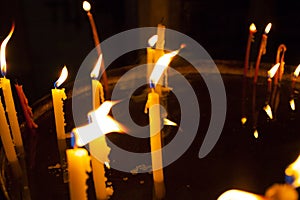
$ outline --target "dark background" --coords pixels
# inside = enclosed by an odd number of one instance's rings
[[[261,35],[268,22],[272,22],[273,26],[269,34],[268,40],[267,53],[262,59],[263,62],[275,62],[276,51],[281,42],[287,45],[286,64],[297,65],[300,61],[299,57],[300,51],[298,46],[299,42],[300,19],[299,14],[300,2],[290,0],[286,1],[258,0],[234,0],[230,1],[212,0],[151,0],[112,0],[108,1],[92,0],[92,13],[95,19],[101,41],[117,33],[133,28],[149,26],[156,26],[162,19],[167,28],[177,30],[195,39],[206,49],[213,59],[236,60],[244,60],[249,25],[254,22],[258,30],[255,36],[256,40],[253,45],[251,60],[255,60],[260,41]],[[30,102],[33,102],[45,95],[49,94],[63,66],[67,65],[70,72],[69,81],[74,80],[77,70],[88,53],[92,50],[94,45],[88,18],[82,7],[82,0],[0,0],[0,40],[3,41],[10,29],[12,21],[15,21],[16,27],[15,32],[7,48],[7,56],[8,68],[7,77],[22,84]],[[117,63],[115,67],[119,67],[133,63],[129,60]]]

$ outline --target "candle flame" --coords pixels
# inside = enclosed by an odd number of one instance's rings
[[[268,24],[265,29],[265,34],[268,34],[272,26],[272,23],[268,23]]]
[[[153,35],[153,36],[149,38],[148,43],[150,47],[154,47],[154,46],[156,43],[158,39],[158,35]]]
[[[293,181],[292,185],[295,187],[300,187],[300,155],[299,155],[295,162],[294,162],[287,167],[285,171],[285,174],[288,176],[293,177]]]
[[[90,75],[91,78],[96,79],[99,77],[100,70],[102,62],[102,55],[101,53],[97,61],[95,66],[92,71]]]
[[[105,161],[104,163],[108,170],[109,168],[110,170],[110,166],[109,162]]]
[[[6,52],[5,54],[7,44],[11,37],[14,31],[15,27],[14,23],[13,23],[10,31],[8,35],[4,40],[1,45],[0,50],[0,58],[1,68],[1,72],[2,76],[5,76],[6,74],[7,69],[6,64]]]
[[[256,27],[254,23],[252,23],[249,28],[250,31],[252,32],[256,32],[256,30],[257,32]]]
[[[259,196],[259,195],[243,191],[234,189],[224,192],[217,200],[242,200],[240,199],[247,200],[264,200],[266,199],[262,196]]]
[[[290,103],[290,106],[293,111],[295,111],[295,103],[294,99],[291,99],[289,103]]]
[[[89,12],[91,8],[91,6],[89,2],[88,1],[84,1],[83,4],[83,9],[87,12]]]
[[[162,119],[164,120],[164,125],[174,126],[178,126],[177,123],[174,122],[166,118]]]
[[[68,71],[66,66],[63,67],[65,68],[63,68],[60,76],[58,80],[54,83],[54,87],[57,88],[67,79],[68,75]]]
[[[115,132],[125,132],[126,130],[125,128],[110,116],[108,115],[112,106],[116,104],[118,102],[106,101],[102,103],[100,107],[93,111],[89,112],[88,116],[89,118],[89,124],[73,129],[73,133],[75,137],[76,142],[75,140],[77,146],[83,146],[96,139],[108,133]]]
[[[178,54],[181,49],[185,47],[184,43],[179,49],[163,55],[163,56],[160,57],[156,63],[152,72],[149,79],[150,81],[150,85],[154,85],[154,87],[155,87],[164,71],[169,65],[172,59]]]
[[[269,105],[268,103],[264,108],[264,109],[266,113],[270,119],[273,119],[272,111],[270,106]]]
[[[243,125],[247,122],[247,118],[246,117],[242,117],[241,120],[241,122]]]
[[[293,73],[295,78],[297,78],[299,76],[300,70],[300,63],[295,70],[294,73]]]
[[[271,78],[273,78],[277,71],[278,71],[280,64],[281,63],[278,63],[274,65],[267,73],[268,73],[268,77]]]
[[[257,140],[258,136],[259,138],[259,134],[256,128],[254,132],[254,136]]]

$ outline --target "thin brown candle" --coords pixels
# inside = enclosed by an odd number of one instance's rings
[[[83,3],[83,9],[87,12],[87,16],[88,16],[92,31],[93,35],[94,43],[98,53],[98,55],[99,57],[102,53],[101,46],[100,48],[100,43],[98,35],[97,30],[93,16],[90,12],[91,6],[89,2],[85,1]],[[108,96],[108,82],[106,72],[104,68],[104,61],[102,61],[101,65],[102,77],[104,88],[107,98]]]
[[[253,80],[255,85],[257,83],[259,67],[261,59],[261,56],[265,54],[266,52],[267,39],[267,35],[269,32],[271,28],[272,24],[270,23],[266,26],[264,34],[263,33],[262,38],[259,51],[258,54],[258,56],[256,62],[255,71],[254,80]]]
[[[287,49],[285,45],[283,44],[282,44],[278,47],[276,59],[276,63],[279,63],[280,62],[279,70],[278,71],[275,75],[274,80],[274,84],[277,85],[279,80],[280,81],[281,81],[284,70],[284,64],[285,64],[284,60],[284,56],[285,52]]]
[[[247,76],[247,74],[249,66],[249,61],[251,46],[251,44],[254,40],[254,33],[258,32],[257,31],[254,23],[252,23],[249,28],[249,34],[247,44],[245,59],[244,72],[244,76]]]

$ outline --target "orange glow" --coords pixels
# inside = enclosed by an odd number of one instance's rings
[[[153,35],[153,36],[149,38],[148,43],[150,47],[154,47],[154,46],[156,43],[158,39],[158,35]]]
[[[83,4],[83,9],[87,12],[89,12],[91,8],[91,6],[89,2],[88,1],[84,1]]]
[[[269,78],[273,78],[276,73],[277,72],[280,65],[280,63],[278,63],[274,65],[268,72],[268,76]]]
[[[269,105],[269,104],[265,106],[264,109],[264,110],[270,119],[273,119],[272,111],[270,106]]]
[[[79,157],[83,157],[88,155],[87,151],[85,149],[77,148],[75,154],[75,155]]]
[[[285,171],[285,174],[288,176],[292,176],[294,179],[294,183],[293,181],[292,185],[297,188],[298,187],[300,187],[300,155],[299,155],[295,162],[294,162],[287,167]]]
[[[268,34],[272,26],[272,23],[270,23],[266,26],[265,30],[265,34]]]
[[[243,125],[247,122],[247,118],[246,117],[242,117],[241,120],[241,122]]]
[[[102,54],[100,54],[100,55],[95,66],[94,67],[90,75],[91,78],[96,79],[99,77],[100,70],[102,62]]]
[[[181,49],[185,47],[184,43],[183,45],[181,45],[180,49],[173,51],[169,53],[165,54],[158,59],[157,63],[156,63],[152,72],[150,76],[150,82],[154,84],[155,85],[157,84],[160,78],[164,71],[169,65],[173,58],[178,54]]]
[[[293,111],[295,111],[295,103],[294,99],[291,99],[289,103],[290,103],[290,106]]]
[[[6,64],[6,48],[7,44],[11,37],[14,31],[15,27],[14,23],[13,23],[10,31],[8,35],[4,40],[1,45],[0,50],[0,55],[1,69],[1,73],[4,77],[6,74],[7,69]]]
[[[54,85],[56,89],[57,88],[67,79],[68,75],[68,71],[66,66],[64,66],[64,68],[62,70],[61,74],[59,78],[55,83]]]
[[[249,28],[250,31],[252,32],[256,32],[256,30],[257,32],[256,27],[254,23],[252,23]]]
[[[257,139],[259,136],[257,129],[254,131],[254,137]]]
[[[294,73],[293,73],[295,78],[297,78],[299,76],[300,70],[300,63],[295,70]]]
[[[262,196],[259,196],[259,195],[243,191],[234,189],[224,192],[217,200],[265,200],[267,199]]]

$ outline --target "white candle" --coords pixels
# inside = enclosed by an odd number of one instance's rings
[[[88,156],[88,152],[83,148],[77,148],[73,149],[70,149],[66,150],[68,167],[69,179],[70,200],[88,200],[86,191],[88,187],[86,184],[86,182],[88,178],[87,172],[91,172],[90,163],[90,157]]]
[[[2,42],[0,50],[1,61],[1,72],[4,77],[0,79],[0,88],[2,88],[3,92],[6,110],[6,111],[8,115],[9,122],[11,129],[13,137],[13,139],[17,149],[17,151],[21,156],[21,158],[24,154],[24,150],[23,145],[20,128],[18,120],[14,102],[11,89],[10,80],[5,78],[6,72],[6,59],[5,52],[6,46],[12,35],[14,30],[14,23],[10,31],[10,32],[3,42]]]
[[[0,97],[0,133],[2,144],[3,145],[6,157],[9,163],[11,164],[13,172],[16,177],[16,178],[20,178],[21,176],[22,175],[20,165],[17,156],[14,146],[11,136],[5,113],[2,102]]]

